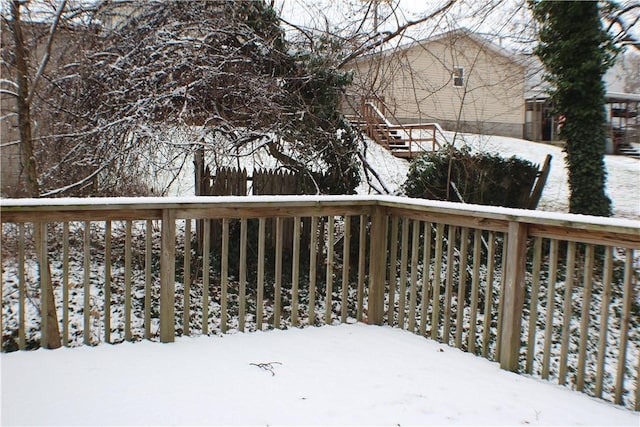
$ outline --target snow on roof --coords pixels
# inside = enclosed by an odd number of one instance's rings
[[[520,57],[514,53],[496,44],[473,31],[463,27],[436,34],[430,37],[419,40],[415,40],[405,44],[401,44],[397,46],[384,49],[380,52],[374,52],[356,58],[353,62],[357,62],[361,60],[365,60],[380,55],[385,56],[394,54],[400,51],[406,51],[430,43],[437,42],[444,39],[466,37],[473,41],[483,48],[487,48],[493,52],[510,60],[519,65],[524,67],[525,65]]]

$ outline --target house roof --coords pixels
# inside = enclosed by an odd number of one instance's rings
[[[431,37],[414,41],[385,49],[380,52],[376,52],[367,54],[355,59],[354,62],[357,62],[381,55],[384,56],[395,54],[428,44],[448,39],[455,39],[465,37],[471,40],[480,46],[489,50],[496,54],[506,58],[518,65],[525,67],[525,64],[520,56],[498,45],[476,33],[466,28],[459,28],[436,34]]]
[[[627,93],[607,91],[605,94],[605,100],[608,102],[640,102],[640,94]],[[532,90],[527,92],[525,97],[527,101],[543,101],[549,98],[548,92],[542,89],[538,89],[536,90]]]

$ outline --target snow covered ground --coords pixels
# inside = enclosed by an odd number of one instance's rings
[[[551,170],[538,209],[553,212],[569,212],[569,191],[565,157],[561,147],[549,144],[534,142],[513,138],[486,135],[458,134],[453,143],[458,147],[469,145],[475,151],[497,153],[504,157],[515,156],[539,164],[543,163],[547,154],[552,155]],[[640,219],[640,160],[623,156],[605,155],[605,163],[608,175],[607,193],[614,203],[614,217]],[[383,148],[370,142],[367,147],[367,159],[383,180],[387,189],[396,193],[405,181],[409,165],[407,161],[393,157]],[[373,190],[364,181],[358,189],[358,193],[365,194]],[[445,131],[445,135],[451,142],[455,139],[453,133]]]
[[[2,354],[2,425],[524,425],[640,425],[640,415],[546,382],[500,370],[498,364],[398,329],[357,324],[227,335],[218,337],[179,338],[175,344],[138,343]]]
[[[169,345],[147,342],[1,354],[1,425],[205,425],[218,424],[266,425],[270,424],[363,425],[411,424],[464,425],[640,425],[640,414],[589,397],[543,381],[502,371],[495,363],[397,329],[359,324],[193,338],[184,337]],[[511,155],[542,163],[547,153],[553,155],[551,172],[539,209],[554,212],[568,212],[568,187],[562,150],[556,146],[500,137],[460,135],[473,149]],[[620,156],[607,156],[608,192],[614,203],[615,217],[640,219],[640,161]],[[404,182],[409,164],[370,142],[367,146],[367,159],[383,182],[371,177],[372,187],[363,180],[358,194],[377,194],[376,189],[396,194]],[[185,195],[191,195],[187,181]]]
[[[512,138],[487,135],[465,134],[455,135],[451,132],[444,132],[444,136],[458,147],[469,145],[473,150],[486,152],[497,153],[504,157],[515,156],[542,165],[547,154],[553,155],[551,170],[538,209],[545,211],[568,213],[569,207],[569,192],[565,156],[560,147],[553,145]],[[608,175],[607,192],[613,202],[614,210],[614,217],[640,219],[640,161],[629,157],[608,155],[604,157]],[[362,182],[356,190],[358,194],[400,194],[409,168],[409,162],[395,157],[387,150],[367,139],[364,149],[367,161],[380,179],[370,173],[368,178],[361,170]],[[250,175],[254,167],[273,168],[277,166],[275,160],[267,155],[265,151],[249,145],[240,158],[235,157],[233,150],[227,150],[223,153],[212,154],[209,163],[224,166],[239,166],[247,169]],[[150,171],[154,184],[160,187],[171,184],[169,190],[163,194],[174,196],[190,196],[194,195],[193,184],[193,166],[191,160],[178,162],[181,169],[180,177],[176,179],[170,174],[160,171]]]

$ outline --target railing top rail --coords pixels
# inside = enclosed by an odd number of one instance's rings
[[[408,124],[396,125],[394,124],[389,126],[390,129],[398,129],[427,130],[432,130],[437,129],[437,125],[433,123],[425,123],[421,124]]]
[[[350,215],[371,213],[373,208],[380,207],[388,209],[390,213],[412,211],[414,215],[429,220],[429,215],[441,218],[474,218],[478,226],[482,226],[483,221],[497,223],[519,222],[533,225],[534,231],[551,228],[568,228],[583,231],[626,235],[631,245],[640,247],[640,221],[631,219],[611,218],[468,204],[392,196],[348,195],[336,196],[314,195],[288,196],[265,195],[261,196],[209,196],[175,197],[101,198],[19,199],[0,199],[1,222],[35,221],[39,219],[55,221],[74,220],[73,215],[83,212],[93,213],[98,217],[108,217],[121,218],[116,214],[119,210],[128,212],[124,219],[146,219],[161,218],[161,210],[172,209],[178,211],[177,218],[200,218],[210,216],[227,217],[325,215],[329,212],[342,212]]]

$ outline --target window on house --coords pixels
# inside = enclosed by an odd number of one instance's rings
[[[464,85],[464,68],[462,67],[454,67],[453,70],[453,83],[454,87],[463,87]]]

